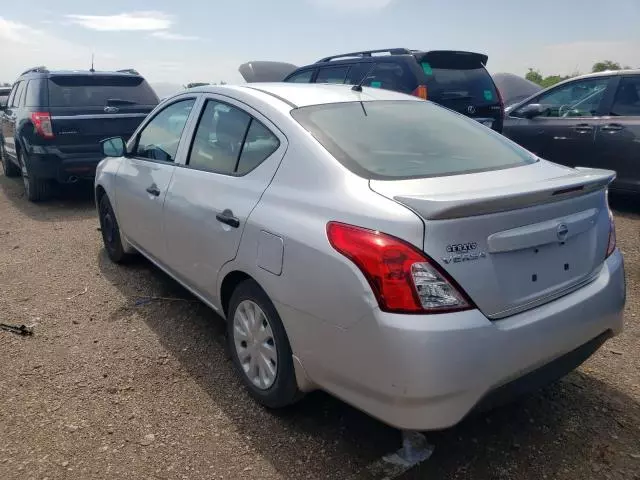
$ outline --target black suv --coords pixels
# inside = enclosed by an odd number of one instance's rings
[[[122,70],[115,72],[79,71],[50,71],[43,67],[37,67],[25,71],[14,84],[5,107],[0,107],[1,142],[0,151],[5,175],[10,177],[22,174],[27,198],[32,201],[39,201],[50,197],[53,183],[73,183],[81,179],[93,179],[97,165],[103,157],[100,142],[104,138],[115,136],[129,137],[145,117],[159,102],[158,97],[142,76],[133,70]]]
[[[327,57],[311,65],[299,68],[285,78],[284,82],[355,84],[392,90],[415,95],[427,99],[475,119],[499,132],[503,129],[503,103],[499,92],[485,66],[489,57],[483,54],[460,51],[422,51],[396,48],[390,49],[355,52]]]

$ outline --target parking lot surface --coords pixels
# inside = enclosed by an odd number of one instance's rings
[[[73,190],[44,205],[27,203],[20,179],[0,178],[0,322],[33,325],[34,335],[28,338],[0,330],[0,479],[379,479],[369,466],[399,447],[400,433],[323,393],[312,393],[293,408],[271,413],[253,403],[236,378],[224,347],[224,324],[219,317],[143,258],[126,267],[112,265],[103,250],[90,188]],[[593,358],[563,380],[513,404],[466,420],[452,429],[426,434],[436,451],[428,461],[397,479],[640,479],[640,201],[614,198],[619,246],[625,255],[628,296],[624,334],[607,342]]]

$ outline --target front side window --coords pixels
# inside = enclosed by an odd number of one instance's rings
[[[356,174],[364,178],[389,180],[454,175],[501,169],[533,163],[538,160],[528,152],[505,138],[496,134],[472,119],[455,114],[433,103],[418,101],[371,101],[328,104],[298,108],[291,112],[292,116],[307,130],[342,164]]]
[[[294,74],[286,80],[286,82],[297,83],[310,83],[313,75],[313,70],[304,70],[306,71],[299,72],[295,74]]]
[[[144,128],[140,134],[135,150],[135,156],[137,157],[168,162],[174,162],[181,136],[192,108],[196,100],[192,98],[176,102],[166,107],[155,116]]]
[[[640,74],[639,76],[627,77],[622,78],[617,90],[612,108],[610,112],[612,116],[640,116]]]
[[[591,79],[581,80],[569,83],[554,89],[540,96],[534,103],[539,103],[544,110],[543,117],[563,118],[582,117],[591,117],[596,116],[605,92],[607,86],[609,82],[609,78],[593,78]]]
[[[318,73],[316,80],[316,83],[343,84],[345,83],[345,79],[350,66],[344,66],[337,66],[321,68]]]
[[[197,127],[187,164],[193,168],[214,173],[230,175],[243,175],[252,170],[277,150],[280,144],[278,138],[261,123],[242,110],[221,102],[210,100],[206,105]]]

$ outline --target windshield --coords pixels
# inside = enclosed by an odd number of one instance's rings
[[[119,107],[125,105],[154,105],[158,104],[158,98],[151,88],[143,78],[135,76],[121,76],[97,75],[93,76],[73,75],[66,76],[56,76],[49,79],[49,104],[53,107],[64,107],[105,106],[110,105]]]
[[[524,149],[473,120],[448,110],[430,102],[416,101],[370,101],[319,105],[300,108],[292,111],[292,116],[306,129],[340,162],[354,173],[369,179],[399,179],[454,175],[512,167],[535,162],[535,157]]]

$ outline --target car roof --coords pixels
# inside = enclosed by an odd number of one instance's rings
[[[271,99],[271,103],[285,103],[291,108],[296,108],[313,105],[350,102],[358,101],[395,100],[422,101],[419,98],[393,91],[377,88],[363,87],[362,92],[354,91],[352,85],[318,84],[301,84],[280,82],[278,83],[255,83],[243,85],[208,86],[198,87],[189,90],[213,93],[227,94],[233,90],[251,94],[255,96],[266,93]]]
[[[601,72],[592,73],[580,75],[575,77],[572,77],[566,80],[567,81],[579,79],[592,78],[604,76],[629,75],[640,75],[640,69],[628,69],[626,70],[608,70]]]

